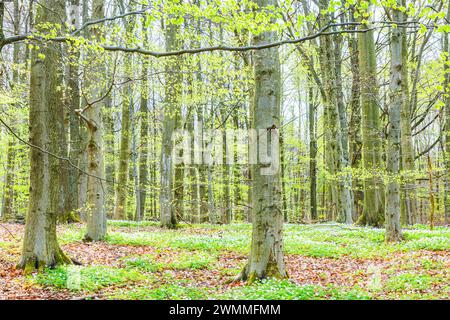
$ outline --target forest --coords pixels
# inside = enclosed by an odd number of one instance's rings
[[[450,293],[450,1],[443,0],[0,0],[0,300],[278,300],[449,300]]]

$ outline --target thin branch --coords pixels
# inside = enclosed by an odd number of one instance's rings
[[[415,156],[415,160],[426,154],[432,149],[433,149],[436,144],[441,140],[441,137],[439,136],[434,143],[433,143],[428,147],[417,155]]]
[[[72,162],[69,158],[60,156],[42,148],[42,147],[34,145],[23,139],[6,123],[5,123],[3,119],[0,118],[0,123],[16,138],[20,141],[28,146],[37,150],[41,152],[49,155],[55,158],[60,160],[65,161],[72,167],[85,174],[91,177],[93,177],[100,180],[108,182],[113,182],[111,181],[95,175],[93,175],[80,168]]]
[[[321,36],[325,36],[348,33],[365,33],[369,31],[388,27],[393,24],[403,25],[402,24],[388,21],[384,21],[381,26],[373,26],[369,28],[357,30],[351,29],[346,29],[338,31],[334,31],[326,32],[327,29],[334,27],[339,27],[351,25],[361,25],[361,23],[356,22],[334,23],[326,26],[316,33],[304,37],[292,39],[287,39],[260,45],[238,46],[231,46],[221,45],[199,48],[189,49],[185,49],[174,51],[160,52],[147,50],[140,47],[130,48],[116,45],[98,45],[106,51],[117,51],[131,53],[136,53],[144,55],[152,56],[156,58],[184,55],[185,54],[194,54],[206,52],[221,51],[240,52],[266,49],[281,46],[287,44],[295,44],[318,38]],[[69,36],[64,36],[49,38],[45,38],[41,36],[35,36],[32,34],[27,35],[19,35],[6,38],[0,42],[0,51],[6,45],[25,40],[39,40],[61,42],[71,42],[74,40]],[[427,29],[432,29],[436,26],[428,26]]]

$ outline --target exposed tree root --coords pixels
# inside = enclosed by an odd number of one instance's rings
[[[97,239],[95,239],[87,234],[85,234],[82,241],[86,243],[93,242],[99,242],[104,240],[104,237]]]
[[[54,252],[53,256],[46,259],[40,259],[35,255],[30,256],[22,258],[21,262],[17,265],[17,269],[23,269],[25,274],[30,274],[36,271],[41,272],[46,268],[54,268],[59,265],[72,264],[75,262],[70,258],[59,248]],[[81,264],[80,262],[76,261],[75,264]]]
[[[395,233],[388,233],[387,235],[386,233],[385,242],[388,243],[398,243],[404,240],[404,238],[401,234]]]
[[[61,223],[69,223],[67,224],[73,223],[77,223],[81,222],[81,219],[79,215],[72,211],[72,212],[69,213],[62,216],[58,217],[58,222]]]
[[[250,284],[266,279],[270,278],[281,279],[288,279],[289,277],[286,270],[284,276],[278,269],[276,263],[270,263],[267,265],[266,272],[262,273],[257,273],[259,272],[249,270],[249,264],[247,263],[239,274],[227,282],[232,283],[237,282],[244,281]]]

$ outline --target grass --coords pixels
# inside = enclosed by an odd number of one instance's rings
[[[86,267],[68,266],[64,266],[53,269],[48,269],[43,273],[32,276],[32,281],[40,285],[55,287],[61,289],[68,289],[74,291],[83,291],[92,292],[108,286],[145,280],[145,278],[142,274],[135,270],[124,269],[102,266],[90,266]]]
[[[13,244],[8,242],[4,242],[0,241],[0,248],[9,248],[14,246]]]
[[[36,285],[94,293],[105,289],[111,294],[107,296],[116,299],[337,299],[448,299],[450,278],[448,274],[448,257],[440,251],[450,251],[450,229],[437,226],[432,232],[425,226],[417,225],[404,230],[405,240],[398,244],[385,244],[384,239],[384,230],[331,223],[312,225],[286,225],[284,230],[285,250],[287,254],[316,258],[347,259],[355,258],[371,261],[370,265],[382,262],[380,271],[357,269],[350,275],[355,281],[347,284],[344,280],[335,285],[334,278],[316,270],[315,281],[300,283],[284,280],[268,280],[250,285],[227,286],[223,280],[233,277],[241,270],[250,246],[251,225],[242,223],[222,226],[205,224],[181,225],[177,230],[163,230],[157,222],[111,221],[105,242],[112,245],[153,247],[152,254],[134,254],[120,258],[119,267],[103,265],[78,267],[59,267],[31,277],[31,282]],[[84,233],[82,224],[59,226],[60,243],[67,244],[81,241]],[[240,259],[232,263],[224,258],[226,254]],[[204,273],[216,283],[212,284],[201,277]],[[0,242],[0,248],[8,248],[9,242]],[[422,250],[441,252],[424,255]],[[327,260],[316,260],[325,265]],[[360,260],[354,260],[355,267]]]
[[[228,299],[247,300],[245,299],[260,300],[302,300],[325,299],[343,300],[370,299],[367,293],[357,288],[339,288],[331,286],[323,287],[316,285],[298,285],[287,280],[282,280],[268,279],[250,286],[243,286],[234,288],[218,297]]]
[[[406,252],[420,250],[450,250],[450,231],[445,228],[437,228],[433,231],[418,228],[404,231],[405,241],[397,245],[385,244],[384,239],[384,230],[372,228],[353,227],[337,224],[320,224],[318,225],[286,225],[284,233],[285,249],[288,254],[300,254],[305,256],[338,258],[346,255],[356,258],[370,258],[383,257],[390,253],[397,252]],[[251,229],[249,224],[237,224],[226,226],[194,225],[193,228],[202,228],[210,234],[196,234],[186,227],[176,230],[152,231],[151,233],[142,231],[132,233],[116,231],[110,232],[106,239],[107,243],[126,245],[146,245],[161,248],[168,247],[189,250],[202,250],[214,253],[226,250],[244,254],[249,253]],[[131,224],[127,222],[127,226],[133,225],[140,226],[140,224],[135,222]],[[114,222],[113,227],[122,224]]]
[[[168,260],[164,261],[158,260],[152,255],[143,255],[125,258],[125,264],[130,267],[133,267],[146,272],[155,272],[167,269],[177,270],[194,269],[206,269],[211,267],[217,259],[209,253],[200,251],[201,252],[181,252],[177,254],[176,259]]]
[[[131,290],[125,290],[119,289],[116,294],[110,297],[112,299],[121,299],[144,300],[195,300],[206,299],[210,296],[210,292],[207,288],[187,286],[183,286],[179,284],[165,284],[155,288],[149,287],[138,287]]]
[[[393,275],[387,282],[385,286],[387,290],[392,291],[396,291],[425,290],[429,288],[431,284],[435,281],[432,276],[424,274],[405,273],[398,275]]]

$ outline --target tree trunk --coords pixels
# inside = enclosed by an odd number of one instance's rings
[[[444,89],[446,94],[445,101],[445,127],[444,131],[445,143],[445,165],[447,174],[444,178],[445,184],[444,199],[445,205],[444,212],[444,216],[445,224],[449,224],[450,214],[450,61],[449,38],[449,33],[443,33],[444,41],[443,51],[446,53],[446,60],[444,66],[445,74],[445,78]],[[450,4],[447,10],[447,20],[450,20]]]
[[[122,98],[121,133],[120,137],[119,158],[116,189],[115,192],[115,204],[113,217],[117,220],[123,220],[127,218],[127,199],[129,170],[130,154],[131,126],[131,110],[133,107],[133,90],[131,85],[126,85],[123,91]],[[125,73],[126,77],[131,78],[132,70],[132,60],[126,56],[124,57],[125,63]],[[127,33],[126,38],[128,38],[130,33],[133,31],[133,23],[126,23],[125,28]]]
[[[222,200],[223,206],[223,215],[222,222],[226,224],[231,223],[232,219],[232,204],[231,191],[230,180],[231,174],[230,169],[230,165],[227,164],[227,156],[228,152],[227,147],[227,135],[226,115],[222,114],[223,127],[222,131],[223,147],[222,153],[223,159],[222,158],[223,165],[222,163],[223,169],[222,174],[223,202]]]
[[[22,253],[19,265],[27,273],[60,264],[72,262],[61,250],[58,243],[56,233],[56,222],[60,207],[60,178],[61,160],[36,148],[32,148],[30,152],[30,184],[29,207],[26,222]],[[62,129],[63,113],[62,103],[63,95],[59,87],[62,81],[62,66],[61,45],[56,43],[49,43],[40,49],[33,49],[31,62],[30,97],[30,143],[53,154],[61,154],[61,148],[59,139],[64,133]],[[53,0],[48,0],[45,6],[37,6],[36,25],[47,23],[59,23],[65,11],[64,2]]]
[[[255,280],[270,277],[286,278],[287,274],[284,261],[283,244],[283,222],[280,168],[272,172],[268,172],[267,164],[261,163],[261,155],[267,151],[262,145],[267,135],[271,135],[270,143],[267,143],[267,148],[271,147],[271,162],[280,164],[279,141],[278,131],[280,127],[280,90],[281,86],[279,53],[277,48],[255,51],[254,56],[255,89],[254,94],[254,123],[259,140],[257,144],[257,149],[260,160],[253,170],[253,179],[252,184],[253,198],[252,218],[253,222],[251,251],[248,262],[238,278],[251,282]],[[255,45],[276,41],[277,36],[275,31],[266,31],[253,38]],[[258,0],[257,3],[260,9],[267,6],[276,6],[276,0]]]
[[[105,97],[105,104],[103,116],[104,146],[105,160],[105,176],[107,181],[105,182],[106,188],[104,197],[105,205],[105,211],[107,215],[107,218],[113,218],[115,200],[116,178],[115,180],[116,172],[116,157],[115,126],[115,113],[113,109],[112,100],[111,96]]]
[[[15,166],[16,150],[15,140],[13,137],[9,137],[6,160],[6,175],[4,189],[4,195],[1,216],[2,221],[8,221],[14,218],[14,194],[15,174],[14,170]],[[16,66],[13,68],[12,87],[20,81],[17,65],[19,64],[19,44],[15,43],[13,46],[13,64]],[[18,0],[14,0],[14,33],[15,35],[19,34],[19,4]],[[14,115],[12,121],[14,126],[15,119]]]
[[[352,81],[350,103],[350,110],[351,114],[350,119],[351,126],[349,128],[349,149],[350,165],[353,170],[357,172],[360,168],[361,162],[361,150],[362,146],[361,135],[361,116],[360,93],[360,76],[358,50],[358,44],[356,35],[349,35],[348,40],[348,44],[350,55],[351,70],[352,76]],[[357,175],[353,175],[353,182],[354,208],[353,217],[356,221],[361,214],[362,214],[361,205],[363,201],[363,195],[361,182]],[[353,11],[350,12],[350,21],[355,22]]]
[[[402,38],[402,93],[403,97],[402,101],[400,118],[401,134],[401,168],[403,172],[405,183],[401,186],[404,197],[402,197],[402,206],[406,212],[406,222],[409,224],[413,224],[416,216],[417,206],[417,195],[415,183],[415,165],[414,161],[415,159],[411,128],[411,119],[412,113],[410,100],[408,98],[409,94],[408,77],[408,61],[407,38],[406,32],[401,32]],[[406,7],[406,0],[401,0],[401,5]],[[403,20],[406,15],[405,13],[401,13]]]
[[[400,28],[391,28],[391,42],[390,46],[391,56],[390,85],[390,90],[389,119],[387,135],[388,144],[387,151],[387,162],[386,167],[388,176],[388,180],[386,186],[386,195],[385,218],[386,233],[385,238],[386,242],[396,242],[402,240],[402,234],[400,222],[400,193],[398,180],[400,171],[400,145],[401,141],[400,126],[400,111],[402,107],[403,100],[402,91],[403,72],[402,49],[402,33]],[[402,21],[401,12],[397,10],[393,10],[394,21]]]
[[[148,124],[150,119],[148,109],[148,102],[147,98],[148,92],[147,74],[148,70],[145,65],[146,61],[144,61],[143,73],[144,81],[142,87],[141,99],[140,106],[140,114],[141,118],[140,127],[140,139],[139,168],[139,202],[136,209],[136,221],[141,221],[145,214],[146,196],[147,196],[146,189],[148,186],[148,140]]]
[[[350,224],[352,221],[351,176],[345,170],[347,165],[344,154],[343,140],[342,136],[344,133],[341,127],[341,121],[338,99],[338,87],[337,83],[339,80],[336,73],[336,63],[334,54],[335,48],[330,37],[320,37],[320,63],[322,71],[323,82],[325,87],[324,107],[326,146],[326,164],[327,170],[332,177],[330,188],[332,207],[337,208],[337,220]],[[329,0],[320,0],[320,6],[321,10],[325,10],[328,6]],[[320,19],[322,25],[329,23],[330,19],[329,14],[326,15]]]
[[[341,146],[340,163],[340,169],[339,173],[343,176],[339,179],[342,180],[340,190],[341,206],[340,217],[341,215],[341,220],[348,224],[353,223],[353,202],[352,181],[352,177],[349,164],[349,146],[348,125],[347,112],[344,103],[344,97],[342,85],[343,82],[341,69],[342,67],[342,35],[337,34],[334,38],[334,51],[335,55],[334,59],[335,63],[335,77],[336,95],[339,117]]]
[[[382,167],[382,154],[381,131],[379,110],[377,98],[378,96],[378,87],[376,79],[376,65],[375,48],[373,31],[369,31],[358,34],[358,46],[360,67],[360,71],[362,122],[362,159],[365,179],[364,180],[364,198],[363,213],[358,222],[361,224],[377,227],[382,227],[384,220],[384,195],[382,181],[379,172]],[[365,29],[370,27],[362,24],[361,29]]]
[[[99,101],[90,106],[87,110],[87,166],[89,175],[87,178],[87,203],[86,207],[87,229],[84,239],[86,241],[99,241],[103,239],[106,233],[106,215],[104,207],[104,199],[106,187],[104,179],[103,129],[102,112],[103,101]],[[103,68],[101,65],[94,68],[93,76],[89,81],[92,86],[90,100],[95,101],[102,96],[101,80]],[[98,0],[94,0],[93,5],[93,12],[92,19],[102,19],[104,15],[103,1]],[[98,30],[92,31],[98,40],[100,35]]]
[[[308,108],[309,130],[309,139],[310,143],[309,148],[309,164],[310,186],[310,217],[313,221],[318,219],[317,208],[317,158],[316,160],[317,152],[316,121],[316,109],[313,101],[314,97],[312,78],[309,70],[308,75]]]
[[[124,93],[122,102],[121,131],[118,171],[117,175],[115,197],[115,203],[113,216],[115,220],[126,220],[126,212],[127,188],[129,172],[130,152],[130,138],[131,134],[130,129],[130,115],[132,106],[131,95],[131,91],[129,88]]]
[[[68,78],[67,83],[68,87],[67,102],[69,109],[70,107],[69,122],[70,137],[69,144],[70,144],[69,159],[75,164],[79,165],[79,159],[81,147],[80,120],[74,111],[80,108],[79,70],[78,64],[80,55],[76,51],[72,56],[73,63],[71,63],[67,66],[68,70]],[[71,166],[69,169],[69,180],[68,201],[67,208],[69,212],[75,214],[76,209],[79,207],[78,198],[78,189],[80,172]],[[70,24],[72,28],[76,29],[80,27],[80,0],[71,0],[70,3],[71,6],[69,12]]]
[[[161,226],[168,228],[176,228],[178,222],[176,210],[174,210],[174,170],[175,168],[172,155],[173,145],[172,137],[180,116],[180,108],[181,82],[179,72],[179,62],[177,58],[171,58],[165,61],[165,72],[166,82],[165,86],[164,109],[163,129],[160,170],[161,176],[160,208],[161,216]],[[166,46],[167,51],[175,50],[177,47],[177,39],[179,28],[177,25],[171,24],[168,19],[165,30]]]

